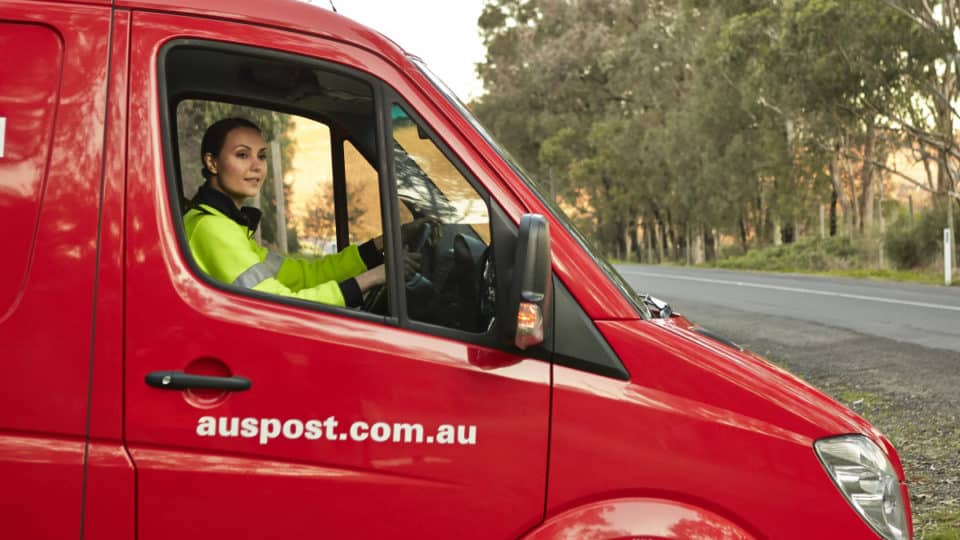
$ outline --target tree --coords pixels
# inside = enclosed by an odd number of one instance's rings
[[[908,17],[915,25],[917,35],[913,42],[923,46],[923,55],[916,55],[917,47],[909,48],[910,55],[917,57],[923,68],[907,84],[912,99],[896,110],[886,111],[898,132],[916,152],[926,171],[926,182],[897,172],[901,177],[942,198],[947,210],[946,226],[950,231],[951,246],[945,246],[956,260],[954,216],[954,203],[960,203],[957,174],[960,169],[960,153],[957,146],[954,126],[960,115],[957,105],[960,94],[960,63],[960,0],[945,0],[932,2],[916,0],[884,0],[890,8]]]
[[[815,227],[821,205],[829,200],[833,214],[843,213],[845,234],[870,236],[873,229],[873,210],[882,177],[891,173],[887,157],[907,143],[935,157],[960,155],[905,136],[919,130],[903,118],[925,118],[916,109],[919,89],[929,87],[932,74],[943,74],[945,47],[920,27],[922,0],[903,0],[909,7],[879,9],[871,0],[807,0],[706,2],[701,0],[525,0],[493,0],[487,3],[479,21],[488,56],[477,68],[489,92],[476,107],[477,114],[533,174],[544,179],[548,195],[586,209],[589,234],[610,254],[630,257],[640,223],[645,258],[673,257],[695,262],[710,258],[717,234],[734,235],[744,251],[751,245],[793,240]]]

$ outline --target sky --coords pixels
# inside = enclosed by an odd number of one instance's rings
[[[478,31],[477,23],[484,0],[332,0],[337,12],[376,30],[390,38],[408,52],[420,57],[465,103],[482,94],[482,85],[475,73],[475,65],[483,60],[485,53]],[[309,0],[315,5],[329,8],[331,0]]]

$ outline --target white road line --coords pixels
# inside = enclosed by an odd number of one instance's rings
[[[624,274],[670,279],[692,281],[766,289],[778,290],[792,292],[825,296],[846,298],[892,304],[904,305],[960,312],[960,306],[954,306],[876,297],[803,288],[781,286],[735,281],[672,275],[623,269],[618,270]]]

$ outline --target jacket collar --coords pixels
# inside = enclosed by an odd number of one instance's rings
[[[194,207],[198,207],[203,204],[216,210],[242,226],[246,227],[251,235],[255,232],[257,228],[263,212],[256,208],[245,206],[239,209],[227,195],[213,188],[206,181],[199,189],[192,202]]]

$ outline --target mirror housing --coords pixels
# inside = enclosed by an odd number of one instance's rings
[[[545,330],[550,328],[553,309],[553,284],[551,274],[550,240],[548,222],[544,216],[537,214],[525,214],[520,218],[519,233],[514,252],[512,278],[510,284],[510,291],[507,301],[504,337],[522,350],[538,345],[544,341]]]
[[[674,314],[671,306],[666,302],[660,299],[647,294],[643,296],[643,301],[650,307],[657,311],[658,315],[658,318],[665,319],[669,319]]]

